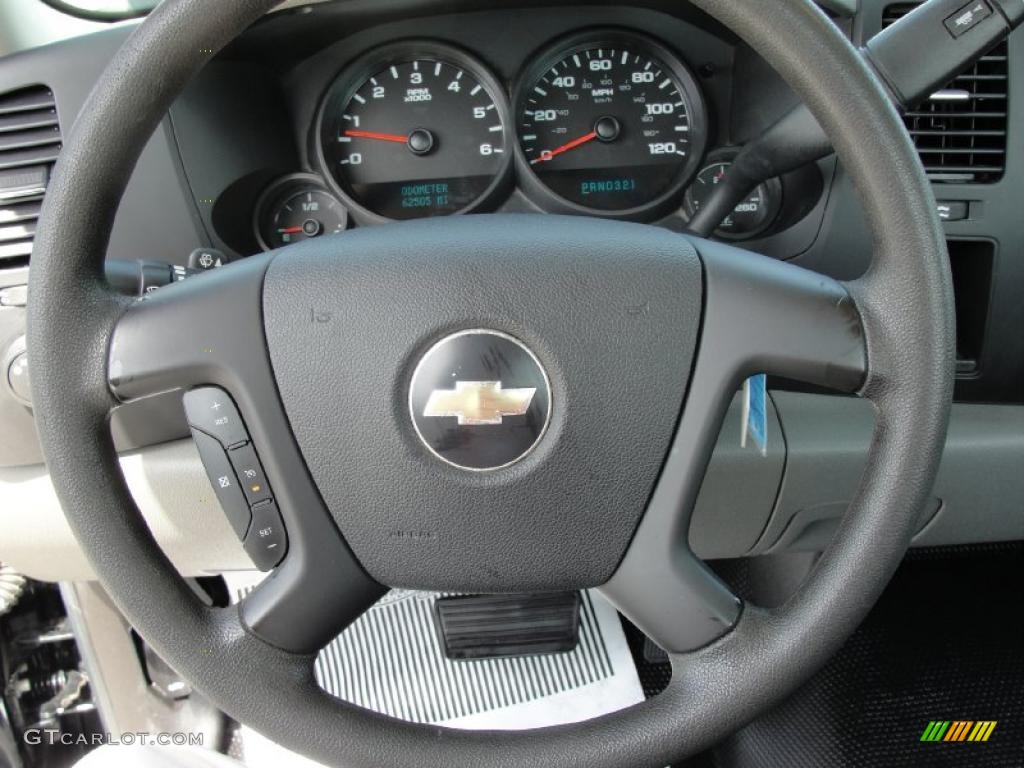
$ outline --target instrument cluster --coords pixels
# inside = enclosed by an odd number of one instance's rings
[[[319,174],[298,174],[274,182],[257,205],[255,226],[260,244],[267,249],[346,228],[350,219],[359,225],[434,216],[496,210],[516,187],[540,210],[652,222],[674,211],[691,212],[729,167],[727,157],[705,166],[709,115],[696,77],[678,55],[651,37],[617,28],[577,33],[558,39],[537,55],[508,90],[481,60],[460,48],[439,42],[410,40],[379,47],[348,65],[329,85],[317,111],[311,154]],[[745,202],[745,209],[723,225],[723,236],[740,237],[764,230],[779,207],[776,187],[766,186]]]

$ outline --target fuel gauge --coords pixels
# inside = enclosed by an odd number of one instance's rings
[[[279,179],[261,195],[256,207],[256,233],[260,244],[266,251],[323,235],[344,231],[348,222],[348,212],[341,202],[325,188],[316,176],[300,174]]]

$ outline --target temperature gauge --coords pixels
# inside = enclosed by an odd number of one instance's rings
[[[725,239],[739,239],[750,238],[763,232],[775,221],[781,207],[782,197],[781,184],[778,179],[772,179],[756,187],[720,224],[714,234]],[[730,160],[719,159],[711,162],[700,170],[691,187],[687,190],[684,200],[684,211],[690,219],[711,195],[716,186],[725,179],[731,164]]]
[[[266,251],[304,240],[346,230],[348,220],[348,211],[334,195],[327,191],[317,177],[302,174],[286,177],[276,182],[264,192],[257,204],[256,223],[256,233],[260,244]]]

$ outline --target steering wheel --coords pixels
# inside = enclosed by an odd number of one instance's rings
[[[807,0],[778,3],[766,14],[763,0],[693,1],[751,45],[795,88],[827,130],[862,199],[874,238],[873,262],[864,277],[845,284],[760,255],[638,224],[549,216],[465,216],[361,229],[263,254],[130,301],[103,282],[104,255],[116,209],[141,149],[174,99],[210,56],[274,6],[277,0],[164,0],[112,60],[74,125],[48,191],[31,269],[29,331],[37,422],[49,469],[72,528],[101,581],[130,621],[167,661],[229,714],[292,749],[328,764],[362,766],[663,766],[711,745],[789,694],[835,652],[874,603],[904,554],[935,474],[944,440],[953,381],[953,302],[945,244],[923,169],[883,89],[831,22]],[[521,732],[478,733],[400,722],[337,700],[319,689],[312,672],[315,653],[383,593],[383,585],[476,592],[598,588],[672,656],[673,678],[665,693],[634,707],[579,724]],[[876,406],[876,428],[861,486],[838,532],[808,578],[783,606],[769,610],[743,604],[687,547],[688,520],[727,405],[743,378],[762,371],[864,396]],[[287,530],[287,554],[270,577],[237,607],[212,609],[201,604],[156,545],[123,480],[108,427],[111,407],[155,392],[216,385],[233,399],[263,464]],[[467,472],[420,432],[414,382],[445,343],[450,364],[466,366],[481,335],[505,340],[534,367],[532,444],[506,429],[476,430],[486,465]],[[515,402],[499,398],[498,413],[517,413]]]

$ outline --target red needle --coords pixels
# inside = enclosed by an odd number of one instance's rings
[[[541,162],[549,161],[556,156],[573,149],[598,137],[596,131],[592,131],[549,151],[543,151],[539,157],[530,160],[530,164],[534,164]]]
[[[294,226],[286,228],[279,228],[278,231],[281,234],[297,234],[302,232],[303,228],[300,226]]]
[[[363,138],[407,144],[408,137],[394,134],[390,134],[358,130],[345,130],[344,135],[348,137]]]

